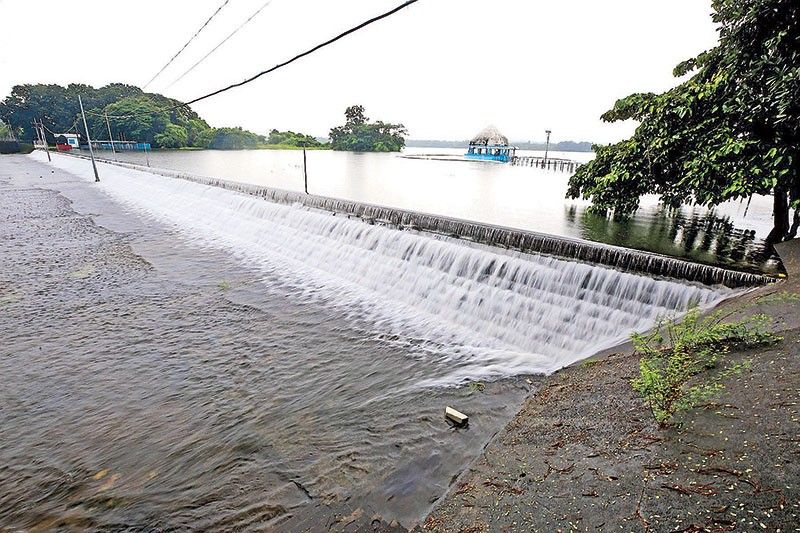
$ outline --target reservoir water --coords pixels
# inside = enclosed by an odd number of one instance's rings
[[[771,228],[771,197],[754,197],[751,202],[730,202],[711,210],[700,207],[686,207],[674,213],[659,207],[656,197],[643,197],[641,209],[631,219],[620,221],[587,212],[587,202],[566,200],[565,195],[569,175],[565,173],[479,161],[466,162],[407,159],[397,154],[378,154],[307,151],[309,193],[460,218],[556,235],[573,237],[649,251],[744,270],[775,272],[778,267],[776,259],[762,242]],[[149,154],[151,166],[296,191],[303,191],[303,157],[300,151],[271,150],[201,151],[159,151]],[[404,155],[435,154],[460,155],[464,150],[433,148],[406,148]],[[145,154],[127,152],[116,155],[119,160],[145,164]],[[585,162],[592,158],[592,153],[555,153],[550,155]],[[544,155],[538,152],[520,151],[520,155]],[[110,152],[102,151],[100,156],[111,157]]]

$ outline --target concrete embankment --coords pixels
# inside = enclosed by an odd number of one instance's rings
[[[178,171],[151,168],[129,163],[104,160],[105,163],[223,188],[263,198],[269,201],[286,205],[301,204],[310,208],[361,219],[368,223],[379,224],[401,229],[419,231],[456,238],[475,243],[527,253],[539,253],[606,266],[629,272],[680,279],[711,285],[723,285],[733,288],[763,285],[773,281],[770,277],[687,261],[667,256],[583,240],[540,233],[406,210],[279,189],[215,178],[198,176]]]

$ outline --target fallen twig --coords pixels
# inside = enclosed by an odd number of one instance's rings
[[[711,483],[706,484],[690,485],[689,486],[676,484],[669,484],[665,483],[660,486],[665,489],[677,492],[684,495],[696,494],[704,496],[710,496],[715,495],[716,491]]]

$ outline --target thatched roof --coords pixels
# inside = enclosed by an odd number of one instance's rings
[[[508,146],[508,138],[499,132],[499,130],[494,126],[490,125],[485,128],[470,141],[470,145],[495,145]]]

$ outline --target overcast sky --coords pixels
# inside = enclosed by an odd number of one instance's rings
[[[343,111],[349,104],[364,104],[369,118],[405,123],[413,139],[467,139],[491,122],[513,140],[542,140],[546,129],[553,129],[553,140],[615,141],[632,132],[633,124],[606,125],[598,117],[618,98],[637,91],[660,91],[677,83],[670,73],[675,64],[713,46],[717,40],[708,0],[422,0],[405,10],[310,57],[248,85],[194,106],[214,126],[240,126],[262,133],[276,127],[320,135],[343,121]],[[143,86],[219,6],[223,0],[139,0],[130,3],[105,0],[56,1],[0,0],[0,95],[6,96],[14,84],[84,82],[98,87],[114,81]],[[248,77],[397,4],[402,0],[275,0],[220,49],[177,84],[167,86],[260,7],[266,0],[232,0],[150,89],[184,101]]]

